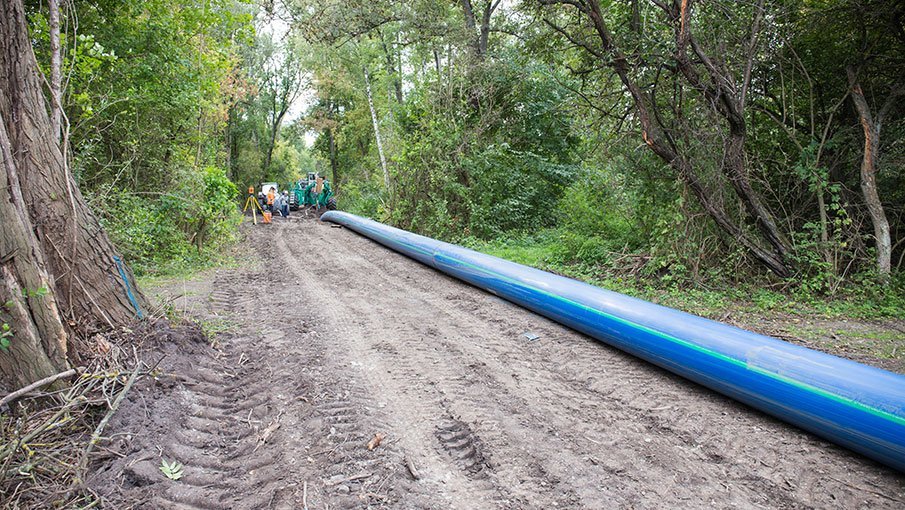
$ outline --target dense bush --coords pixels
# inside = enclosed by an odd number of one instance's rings
[[[450,239],[473,237],[489,239],[515,231],[533,230],[554,225],[559,216],[556,211],[559,200],[577,172],[574,160],[578,141],[571,133],[563,112],[564,93],[547,70],[512,61],[500,61],[477,70],[449,91],[423,87],[414,92],[404,104],[396,107],[397,133],[396,154],[393,170],[395,186],[390,220],[405,227]]]
[[[201,171],[181,176],[182,186],[177,190],[159,195],[141,195],[122,190],[108,188],[95,203],[103,224],[120,250],[138,275],[164,274],[196,266],[218,256],[219,249],[233,241],[237,235],[237,226],[241,219],[236,200],[238,193],[236,188],[219,168],[209,167]]]

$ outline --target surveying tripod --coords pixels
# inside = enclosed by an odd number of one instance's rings
[[[248,197],[246,201],[245,205],[243,209],[243,216],[247,210],[251,208],[253,215],[253,222],[256,226],[257,222],[256,215],[256,209],[262,213],[262,219],[264,219],[264,212],[254,192],[254,188],[249,186],[248,191]]]

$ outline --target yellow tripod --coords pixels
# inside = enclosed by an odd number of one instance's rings
[[[257,223],[256,216],[256,209],[262,213],[262,219],[264,215],[264,212],[259,203],[255,195],[253,187],[249,187],[248,192],[249,192],[247,200],[243,209],[243,216],[250,206],[253,214],[253,222],[256,226]]]

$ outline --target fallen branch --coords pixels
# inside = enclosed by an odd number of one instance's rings
[[[373,473],[362,472],[345,477],[339,475],[331,478],[325,481],[325,486],[335,486],[343,483],[369,478]]]
[[[84,368],[81,367],[77,368],[73,368],[57,374],[43,378],[9,394],[1,399],[0,400],[0,410],[9,403],[36,389],[53,383],[59,380],[68,378],[83,372]]]
[[[4,460],[10,455],[16,452],[22,444],[27,444],[38,435],[42,433],[46,430],[54,426],[59,426],[57,420],[62,417],[68,412],[70,407],[80,400],[73,400],[68,402],[63,406],[48,420],[43,423],[15,442],[10,444],[0,452],[0,461]],[[64,418],[64,422],[69,420]]]
[[[257,443],[252,453],[256,452],[259,447],[267,442],[275,432],[280,426],[280,419],[283,413],[281,409],[278,415],[265,429],[261,435],[258,439]]]
[[[122,390],[113,402],[105,415],[95,429],[90,440],[81,457],[78,467],[76,479],[80,484],[83,478],[81,475],[87,465],[89,455],[100,440],[102,434],[107,424],[117,410],[120,404],[133,385],[141,371],[141,363],[138,363]]]
[[[404,459],[406,467],[414,480],[420,480],[421,476],[419,472],[415,466],[414,463],[409,455],[405,455]]]

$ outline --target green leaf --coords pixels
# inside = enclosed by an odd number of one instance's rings
[[[162,472],[168,479],[176,481],[180,479],[183,475],[183,465],[175,460],[169,464],[165,459],[162,459],[162,463],[159,468]]]

